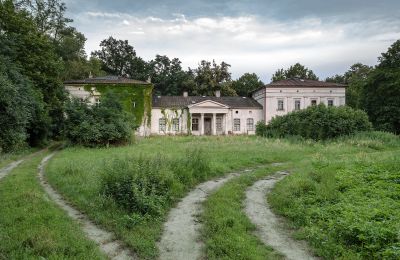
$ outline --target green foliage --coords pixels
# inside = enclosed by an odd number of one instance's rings
[[[88,146],[102,146],[112,144],[119,144],[128,142],[130,137],[133,126],[132,124],[133,120],[123,109],[121,105],[110,91],[101,97],[101,101],[99,105],[91,106],[84,102],[75,99],[68,103],[66,111],[66,127],[65,134],[69,141],[73,143]]]
[[[274,137],[299,136],[316,140],[324,140],[337,137],[339,136],[352,134],[361,131],[366,131],[371,130],[371,124],[368,120],[366,113],[360,110],[355,110],[349,107],[327,107],[323,104],[316,106],[312,106],[302,110],[289,113],[287,115],[274,117],[267,126],[263,126],[260,122],[256,127],[256,133],[261,136]]]
[[[273,82],[286,79],[295,78],[307,79],[314,80],[318,80],[318,78],[314,73],[313,71],[307,68],[299,63],[297,63],[284,70],[285,69],[280,69],[274,73],[271,79],[272,83]]]
[[[294,226],[298,228],[297,237],[307,239],[319,255],[327,259],[398,259],[400,255],[399,247],[400,243],[399,233],[400,213],[399,195],[400,191],[399,176],[400,164],[399,156],[400,138],[391,134],[376,132],[372,133],[364,133],[342,139],[337,144],[340,150],[347,143],[357,147],[367,147],[387,151],[383,152],[366,153],[350,156],[337,156],[337,154],[320,153],[304,163],[293,175],[288,177],[277,185],[269,199],[270,202],[277,211],[290,219]]]
[[[107,94],[111,92],[115,97],[121,104],[125,112],[127,112],[130,116],[133,121],[134,128],[138,128],[142,123],[149,125],[151,122],[152,94],[152,89],[153,89],[151,84],[147,85],[121,84],[91,84],[84,87],[86,91],[92,92],[99,92],[102,96]]]
[[[102,177],[102,194],[113,199],[118,205],[129,212],[145,216],[159,216],[174,202],[176,197],[179,197],[186,188],[206,179],[207,175],[210,171],[209,163],[203,152],[199,150],[191,150],[183,158],[171,160],[164,157],[158,156],[154,158],[141,158],[137,159],[133,158],[116,159],[107,166]]]
[[[142,80],[146,80],[146,64],[141,58],[136,56],[136,52],[133,47],[129,44],[127,40],[118,40],[112,37],[108,37],[110,38],[101,41],[100,46],[102,49],[92,53],[92,57],[95,57],[102,61],[103,70],[110,74],[120,76],[128,77],[137,79]]]
[[[34,145],[41,144],[46,140],[49,124],[49,120],[43,102],[42,97],[38,91],[33,88],[33,84],[24,76],[20,72],[8,59],[0,56],[0,150],[7,152],[19,149],[29,143]]]
[[[214,60],[211,62],[202,60],[197,69],[188,72],[193,75],[193,80],[192,84],[189,89],[190,94],[195,95],[200,95],[213,96],[216,90],[221,90],[222,95],[236,96],[237,95],[235,91],[232,87],[231,76],[229,69],[230,65],[222,61],[221,64],[217,64]]]
[[[379,130],[388,131],[399,134],[400,132],[400,72],[399,68],[400,60],[400,40],[398,40],[390,47],[386,53],[383,53],[379,59],[381,63],[376,68],[369,76],[362,95],[362,99],[363,107],[368,114],[375,128]]]
[[[357,64],[352,65],[348,71],[343,75],[336,75],[333,77],[329,77],[325,80],[328,82],[332,82],[336,83],[345,84],[349,87],[346,88],[346,105],[350,106],[350,107],[359,109],[363,107],[361,100],[361,96],[365,86],[367,84],[368,76],[373,72],[373,68],[367,65],[364,65],[360,63],[355,63]]]
[[[237,95],[247,97],[247,96],[251,96],[251,91],[252,91],[259,88],[263,86],[264,84],[255,73],[245,73],[238,79],[232,82],[232,88],[236,91]]]
[[[186,88],[185,81],[191,76],[183,70],[182,71],[181,62],[177,57],[171,60],[166,56],[156,55],[155,59],[150,61],[148,65],[152,82],[154,85],[154,89],[155,95],[181,95],[184,88]]]

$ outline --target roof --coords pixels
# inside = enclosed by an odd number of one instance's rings
[[[291,79],[287,79],[274,82],[271,82],[271,83],[257,89],[252,92],[254,92],[264,88],[296,88],[300,87],[317,88],[345,88],[348,86],[347,85],[336,83],[326,82],[322,81],[303,79],[297,78],[293,78]]]
[[[253,99],[248,97],[226,96],[222,97],[208,96],[190,96],[186,97],[182,96],[153,96],[153,102],[152,106],[155,108],[184,108],[189,106],[195,104],[208,100],[214,101],[227,106],[231,108],[263,108],[258,102]]]
[[[64,82],[64,84],[72,84],[70,85],[78,84],[76,85],[83,84],[137,84],[146,85],[151,84],[151,83],[143,81],[131,79],[123,77],[117,76],[103,76],[105,77],[100,77],[90,78],[79,80],[69,80]]]

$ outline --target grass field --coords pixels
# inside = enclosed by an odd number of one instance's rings
[[[339,196],[333,191],[341,179],[327,176],[343,176],[344,182],[352,176],[353,171],[359,170],[359,174],[363,176],[363,160],[370,157],[370,163],[385,157],[398,157],[400,147],[398,137],[381,133],[370,133],[323,143],[293,139],[289,140],[271,140],[262,138],[241,136],[231,137],[156,137],[138,140],[135,145],[105,149],[68,148],[61,152],[49,163],[47,175],[51,183],[73,204],[88,215],[92,220],[113,231],[143,258],[154,258],[158,255],[156,243],[162,233],[162,224],[169,210],[188,190],[201,181],[249,166],[262,165],[272,162],[288,162],[294,175],[279,184],[270,200],[276,211],[288,217],[299,231],[296,236],[309,240],[317,253],[326,257],[363,256],[366,243],[353,244],[334,239],[334,234],[323,222],[333,220],[338,209],[332,209],[332,215],[326,214],[321,210],[318,215],[314,210],[330,203],[332,196]],[[218,216],[224,216],[225,211],[238,210],[245,188],[254,181],[253,177],[235,185],[235,180],[210,198],[214,203],[206,203],[206,212],[203,218],[206,224],[204,234],[210,234],[207,228],[218,226],[222,223]],[[233,258],[244,259],[249,252],[259,251],[259,243],[251,233],[251,226],[243,215],[239,212],[231,215],[233,223],[242,223],[240,227],[233,226],[233,230],[227,232],[249,242],[241,248],[237,248]],[[118,179],[113,180],[119,188],[138,181],[140,187],[135,183],[135,192],[128,198],[123,197],[121,200],[131,199],[143,206],[138,209],[128,209],[114,196],[104,196],[104,176],[115,170]],[[231,236],[216,235],[208,238],[206,251],[211,258],[223,257],[217,252],[229,251]],[[204,152],[200,161],[208,166],[206,173],[200,176],[194,173],[188,177],[184,173],[194,148]],[[319,232],[331,246],[324,246],[325,242],[317,243],[310,238],[310,234],[314,234],[319,228],[326,229]],[[397,170],[391,166],[398,161],[389,160],[380,162],[391,169],[387,174],[391,177]],[[353,216],[363,212],[365,206],[348,203],[352,208]],[[357,222],[358,218],[349,217],[347,222],[342,224],[344,228],[349,228]],[[385,214],[400,215],[399,210],[392,207]],[[376,196],[377,201],[387,199],[387,193],[381,193]],[[388,242],[396,252],[398,238]],[[273,254],[270,249],[262,247],[261,254]],[[151,177],[139,175],[143,166]],[[303,213],[306,221],[297,221],[297,217]],[[166,188],[167,192],[157,192],[155,187]],[[233,196],[232,186],[238,188],[239,193]],[[315,189],[309,189],[309,179],[317,183],[312,185]],[[377,230],[377,236],[381,235],[386,239],[386,233]],[[232,195],[230,200],[222,200],[217,198]],[[396,218],[382,218],[393,224]],[[347,171],[347,175],[335,174],[330,173]],[[351,199],[350,194],[344,193],[340,195]],[[125,171],[130,178],[123,179]],[[154,213],[145,213],[148,208]],[[397,233],[398,227],[391,225]],[[358,187],[358,183],[354,180],[353,185]],[[382,245],[372,250],[382,249]],[[385,249],[386,255],[392,252]],[[314,204],[309,201],[314,200],[318,202]],[[292,200],[293,196],[299,196]],[[225,236],[226,241],[221,240]],[[377,207],[378,211],[383,208]]]
[[[42,189],[37,178],[37,169],[38,165],[46,153],[42,152],[27,160],[0,181],[0,207],[1,211],[0,218],[0,259],[63,259],[67,258],[74,259],[105,259],[95,244],[87,240],[77,224],[68,218],[65,213],[52,202],[50,200]]]
[[[25,149],[18,152],[10,153],[0,153],[0,169],[4,167],[11,162],[14,161],[18,160],[29,154],[30,154],[34,152],[38,150],[36,149],[32,148],[30,149]]]

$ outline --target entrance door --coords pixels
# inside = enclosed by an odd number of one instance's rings
[[[212,134],[211,123],[211,118],[204,118],[204,134],[206,135],[210,135]]]

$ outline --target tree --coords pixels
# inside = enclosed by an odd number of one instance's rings
[[[32,83],[29,79],[21,74],[18,68],[13,65],[8,59],[0,55],[0,149],[7,152],[18,149],[25,145],[28,140],[32,145],[44,140],[48,131],[47,127],[49,119],[46,113],[43,100],[39,91],[35,90]]]
[[[243,75],[238,79],[234,81],[233,82],[232,87],[236,92],[239,96],[250,96],[252,91],[258,88],[263,86],[264,84],[255,73],[246,73]]]
[[[230,65],[224,62],[218,65],[213,59],[212,63],[208,61],[202,60],[199,65],[197,69],[193,70],[194,80],[194,89],[191,89],[191,94],[196,95],[214,95],[215,90],[221,90],[221,95],[237,95],[231,84],[231,74],[229,70]]]
[[[324,81],[344,84],[348,85],[346,92],[346,104],[354,108],[362,108],[360,101],[362,91],[367,82],[368,76],[374,69],[370,66],[359,63],[355,63],[357,64],[352,65],[348,71],[343,75],[336,75],[333,77],[329,77]]]
[[[280,80],[293,78],[297,77],[297,78],[314,80],[318,80],[318,78],[314,73],[313,71],[307,68],[299,63],[297,63],[284,70],[283,68],[276,71],[273,75],[271,81],[275,82]]]
[[[31,15],[25,10],[16,9],[12,1],[7,0],[0,2],[0,26],[1,30],[0,37],[0,54],[6,57],[16,65],[20,69],[20,73],[28,78],[32,83],[35,89],[39,91],[45,103],[44,107],[51,118],[51,121],[42,120],[41,123],[47,122],[49,126],[40,126],[39,129],[30,129],[34,132],[29,136],[33,138],[35,132],[39,136],[44,137],[41,133],[47,132],[54,136],[59,135],[63,126],[64,115],[63,112],[63,103],[66,98],[65,92],[60,80],[61,69],[63,65],[62,61],[55,51],[55,47],[49,36],[42,33],[38,28]],[[34,143],[40,143],[44,140],[30,140]]]
[[[154,90],[156,94],[161,95],[181,95],[181,93],[185,87],[184,83],[189,77],[187,73],[183,71],[181,65],[181,61],[177,58],[170,59],[166,56],[156,55],[155,59],[149,62],[148,66],[151,79],[154,86]]]
[[[106,72],[110,74],[118,76],[131,77],[139,77],[135,79],[144,79],[146,72],[146,64],[141,58],[137,57],[134,49],[127,40],[118,40],[111,37],[100,42],[101,50],[96,51],[92,53],[92,57],[98,58],[102,63],[102,69]]]
[[[369,74],[366,84],[362,92],[362,98],[361,98],[363,107],[367,112],[375,128],[381,130],[393,132],[400,135],[400,40],[398,40],[394,43],[393,43],[386,53],[382,53],[382,56],[378,58],[379,62],[374,71]]]
[[[115,94],[108,92],[101,97],[100,104],[92,106],[84,102],[74,99],[67,103],[66,115],[67,115],[65,134],[68,139],[71,143],[89,146],[107,146],[111,144],[116,144],[125,143],[129,140],[133,126],[134,119],[124,111]]]

